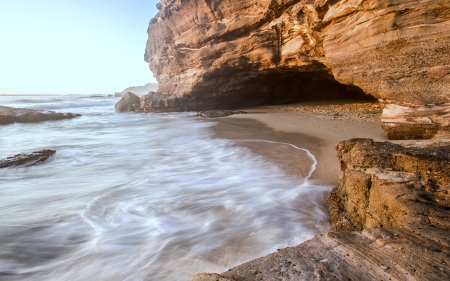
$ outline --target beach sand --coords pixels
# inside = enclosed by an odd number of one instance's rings
[[[365,114],[360,106],[357,113],[351,110],[344,114],[346,106],[339,108],[332,104],[333,110],[327,110],[327,105],[322,103],[323,112],[305,113],[302,113],[308,110],[295,110],[295,106],[282,106],[250,109],[244,110],[249,113],[211,119],[218,124],[215,127],[216,137],[237,140],[265,140],[292,144],[300,148],[308,149],[316,158],[319,163],[310,180],[311,184],[326,185],[336,185],[338,181],[339,170],[335,147],[340,141],[355,138],[369,138],[379,141],[385,141],[386,138],[377,118],[372,112]],[[310,164],[304,157],[293,157],[288,151],[282,155],[273,156],[269,148],[265,152],[260,149],[256,152],[279,164],[291,174],[304,174],[304,172],[296,172],[296,168],[302,170]],[[244,145],[251,149],[251,143]],[[303,107],[299,105],[297,109]]]

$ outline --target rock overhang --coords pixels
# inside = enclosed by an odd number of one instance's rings
[[[160,4],[160,11],[150,23],[148,31],[149,36],[145,57],[159,82],[159,91],[170,99],[175,98],[186,105],[179,108],[191,110],[218,108],[231,108],[237,105],[249,106],[275,102],[293,102],[310,99],[312,95],[307,91],[299,93],[304,97],[286,99],[286,92],[279,89],[272,98],[271,88],[285,88],[300,82],[313,85],[316,80],[323,85],[339,83],[376,98],[389,100],[395,103],[409,103],[417,105],[450,103],[450,9],[450,3],[443,1],[420,0],[416,1],[359,0],[343,1],[334,0],[247,1],[227,1],[163,0]],[[330,87],[330,97],[335,98],[334,87]],[[293,86],[287,92],[295,92],[298,86]]]

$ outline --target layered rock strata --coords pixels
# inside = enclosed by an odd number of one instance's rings
[[[391,101],[382,101],[383,107],[384,107],[381,119],[381,125],[385,131],[387,138],[392,140],[409,139],[431,139],[439,132],[444,133],[448,136],[450,136],[450,103],[436,105],[434,104],[430,104],[423,106],[405,103],[395,103]]]
[[[243,264],[219,275],[224,280],[248,281],[254,280],[450,280],[450,184],[450,142],[445,142],[406,147],[387,142],[378,143],[368,139],[354,139],[342,142],[337,147],[338,156],[340,163],[340,179],[329,200],[333,207],[331,208],[332,230],[342,230],[361,229],[361,231],[351,231],[331,232],[320,235],[295,247],[286,248],[264,257]],[[197,281],[215,277],[207,274],[198,274],[192,279]]]
[[[150,22],[145,57],[159,83],[159,92],[169,100],[176,100],[176,106],[167,101],[168,110],[200,110],[243,107],[265,104],[278,104],[317,99],[364,98],[366,94],[374,97],[421,106],[429,104],[439,105],[450,102],[450,6],[450,2],[442,0],[298,0],[228,1],[163,0],[158,5],[160,11]],[[165,110],[165,104],[157,103],[159,111]]]
[[[30,109],[15,108],[3,106],[0,106],[0,125],[10,124],[15,122],[22,123],[30,123],[46,121],[51,120],[56,120],[69,119],[81,116],[80,114],[66,113],[57,113],[52,111],[46,112]]]

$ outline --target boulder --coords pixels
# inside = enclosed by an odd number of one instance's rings
[[[140,98],[136,95],[130,92],[127,92],[122,98],[115,106],[116,111],[123,112],[128,112],[135,111],[135,105],[139,106],[140,102]]]

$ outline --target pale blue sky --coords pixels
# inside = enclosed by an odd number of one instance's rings
[[[156,81],[147,64],[143,59],[149,21],[158,12],[155,6],[160,0],[0,0],[0,94],[111,94],[131,86],[137,86]]]

